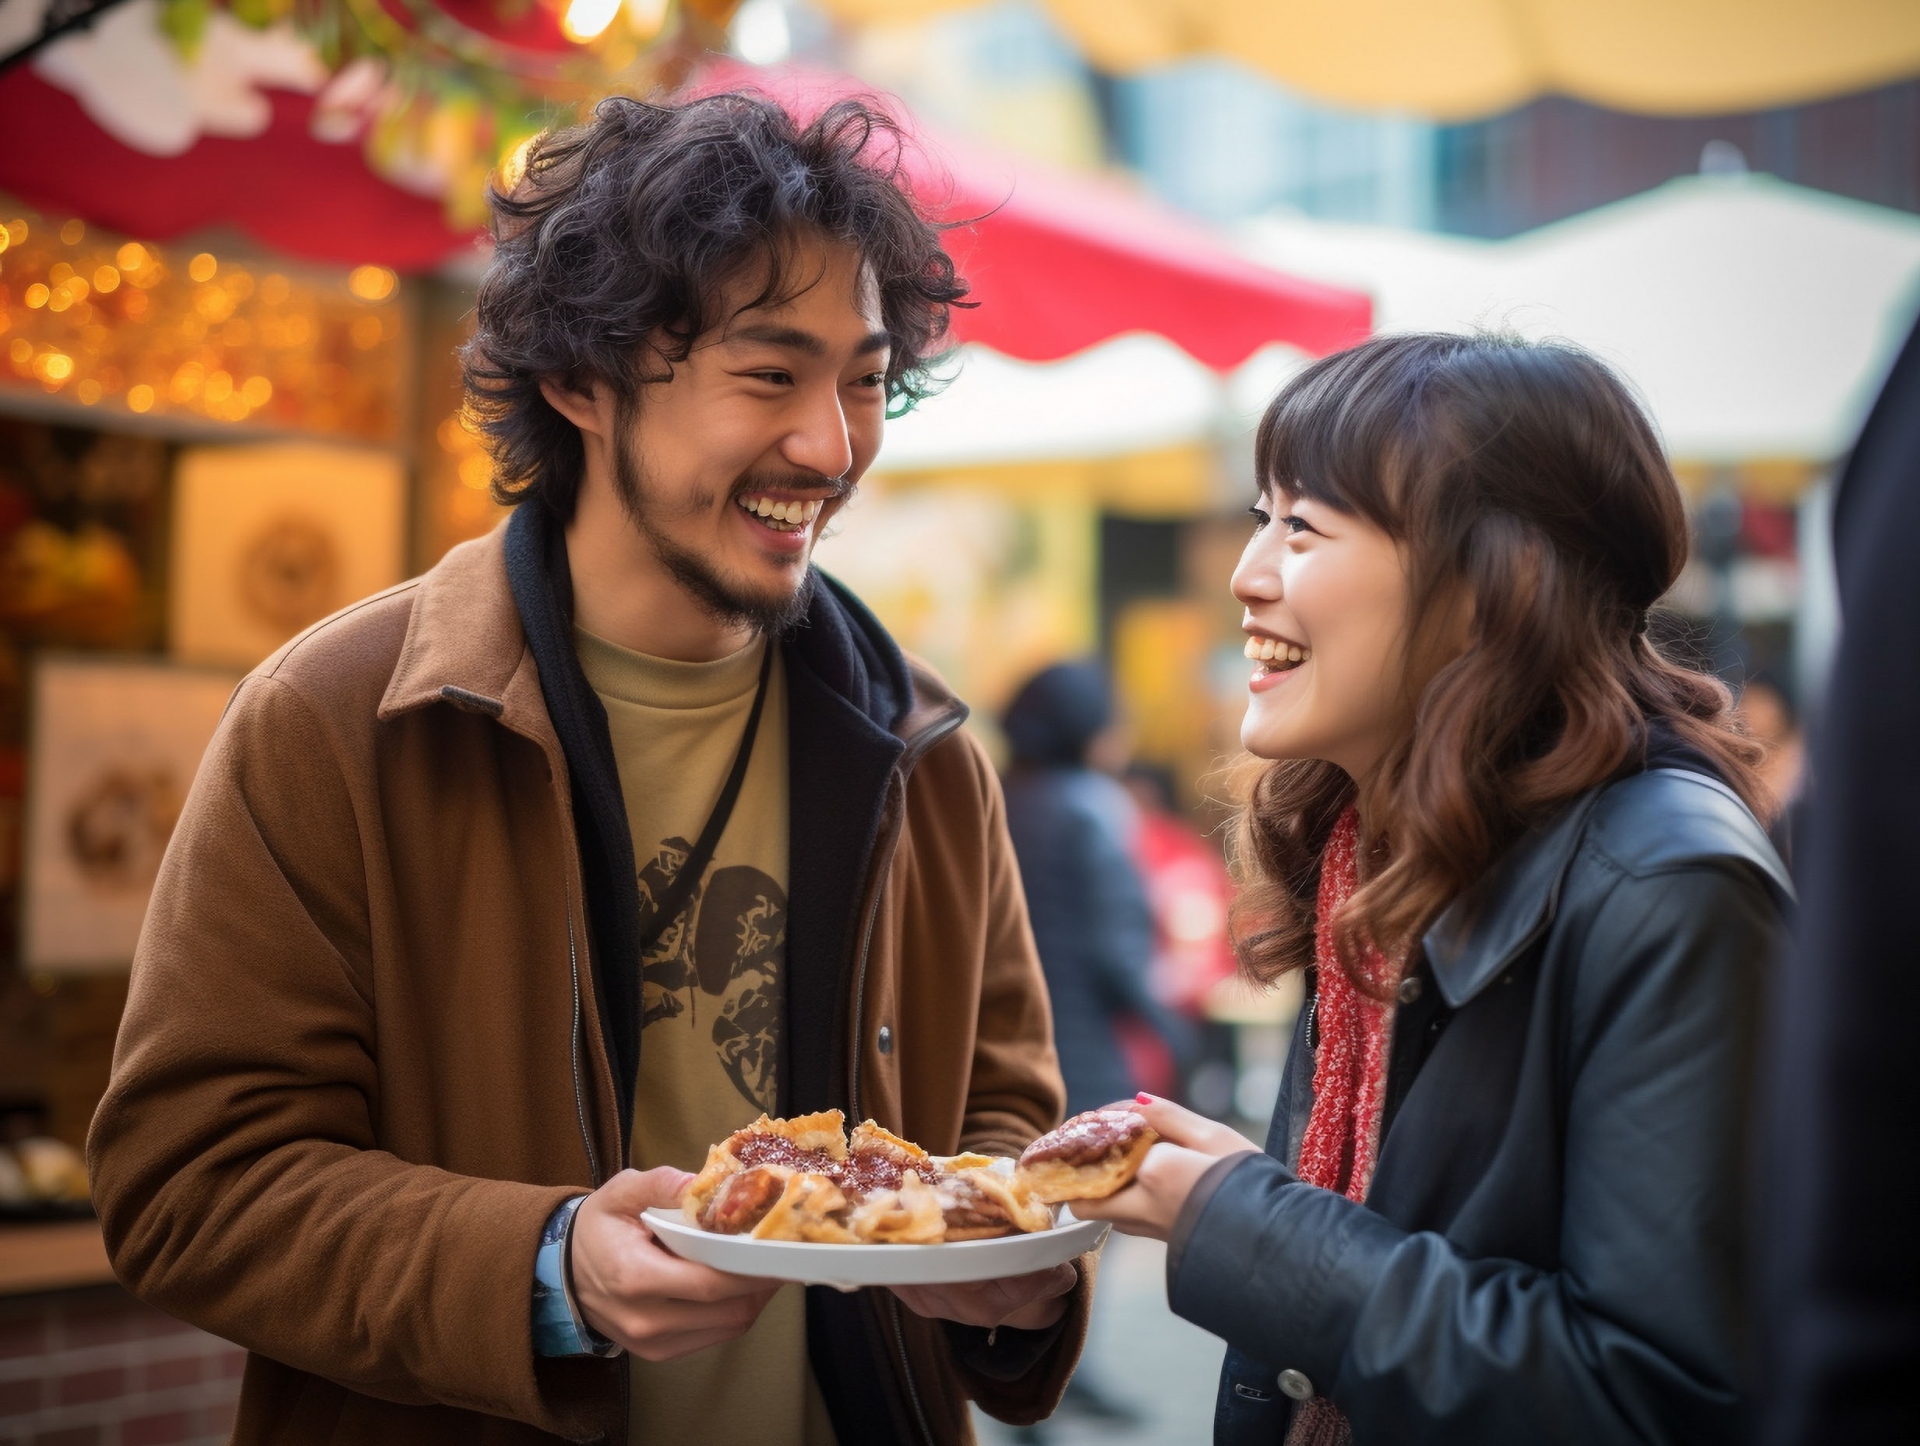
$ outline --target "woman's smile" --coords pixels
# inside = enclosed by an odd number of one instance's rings
[[[1244,649],[1244,656],[1258,664],[1249,681],[1249,690],[1254,693],[1270,691],[1312,660],[1312,650],[1308,646],[1278,636],[1255,633],[1250,635]]]

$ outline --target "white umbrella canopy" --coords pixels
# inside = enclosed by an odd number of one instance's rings
[[[1241,233],[1250,253],[1300,275],[1360,286],[1374,293],[1379,330],[1509,329],[1534,338],[1561,337],[1590,348],[1620,369],[1645,397],[1673,455],[1689,462],[1728,463],[1761,458],[1834,459],[1849,447],[1920,302],[1920,218],[1755,176],[1688,178],[1503,242],[1480,242],[1274,216],[1248,223]],[[1247,404],[1262,377],[1257,360],[1236,377],[1236,401]]]
[[[1222,412],[1224,385],[1219,375],[1161,336],[1133,332],[1057,362],[1029,364],[972,343],[942,370],[952,378],[944,388],[889,425],[875,471],[881,474],[1012,463],[1115,457],[1189,443],[1211,435]]]

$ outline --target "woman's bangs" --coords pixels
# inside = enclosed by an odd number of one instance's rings
[[[1281,486],[1292,496],[1317,502],[1347,514],[1361,516],[1393,534],[1398,531],[1385,477],[1392,454],[1401,449],[1395,415],[1405,416],[1409,407],[1392,377],[1354,364],[1353,353],[1343,353],[1310,367],[1280,392],[1263,419],[1256,445],[1256,474],[1262,487]]]

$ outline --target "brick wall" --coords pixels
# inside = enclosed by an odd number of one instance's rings
[[[245,1354],[238,1347],[186,1325],[133,1299],[116,1285],[0,1299],[0,1446],[214,1446],[227,1440],[233,1418]]]

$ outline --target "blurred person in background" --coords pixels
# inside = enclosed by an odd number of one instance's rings
[[[1009,826],[1052,1004],[1056,1046],[1067,1087],[1069,1115],[1129,1097],[1142,1088],[1119,1032],[1129,1022],[1146,1027],[1175,1059],[1185,1055],[1192,1031],[1155,997],[1151,985],[1155,922],[1134,853],[1139,817],[1132,797],[1115,776],[1127,763],[1125,726],[1116,719],[1109,680],[1100,664],[1080,660],[1047,667],[1021,686],[1002,718],[1012,762],[1003,780]]]
[[[1797,869],[1805,899],[1773,1012],[1762,1190],[1762,1379],[1768,1384],[1763,1440],[1770,1446],[1842,1442],[1871,1446],[1920,1440],[1920,1123],[1912,1099],[1912,1038],[1920,1003],[1920,673],[1920,328],[1911,335],[1852,454],[1837,495],[1833,533],[1843,629],[1812,750],[1811,788]]]
[[[1211,989],[1234,974],[1234,959],[1228,924],[1232,887],[1222,849],[1177,808],[1171,774],[1160,766],[1133,762],[1122,777],[1138,811],[1133,853],[1143,875],[1155,928],[1155,952],[1149,980],[1155,997],[1188,1018],[1198,1020]]]
[[[1118,1028],[1142,1088],[1154,1094],[1173,1094],[1207,1113],[1224,1113],[1232,1104],[1218,1099],[1223,1075],[1230,1096],[1235,1050],[1232,1026],[1209,1019],[1208,1006],[1219,986],[1233,978],[1235,966],[1229,928],[1232,884],[1218,840],[1205,836],[1177,805],[1171,771],[1157,765],[1133,762],[1122,778],[1137,807],[1133,852],[1143,878],[1154,925],[1154,953],[1148,982],[1153,996],[1190,1026],[1192,1042],[1186,1057],[1178,1062],[1157,1033],[1133,1020],[1122,1020]]]
[[[1770,810],[1763,818],[1775,847],[1789,864],[1794,865],[1793,838],[1800,824],[1802,786],[1805,768],[1805,754],[1798,715],[1786,684],[1769,669],[1756,669],[1744,681],[1737,703],[1737,713],[1748,734],[1766,750],[1757,770],[1766,789]]]
[[[1753,1377],[1744,1342],[1747,1152],[1762,993],[1790,885],[1757,819],[1759,748],[1736,728],[1726,687],[1661,656],[1646,639],[1648,613],[1687,562],[1686,511],[1654,431],[1621,380],[1580,350],[1496,336],[1384,335],[1308,367],[1279,394],[1258,429],[1255,529],[1232,580],[1255,661],[1241,738],[1257,764],[1239,821],[1241,958],[1256,981],[1312,971],[1266,1150],[1168,1101],[1143,1102],[1158,1142],[1129,1187],[1074,1210],[1165,1241],[1171,1309],[1227,1340],[1214,1435],[1225,1446],[1735,1443],[1750,1432]]]

